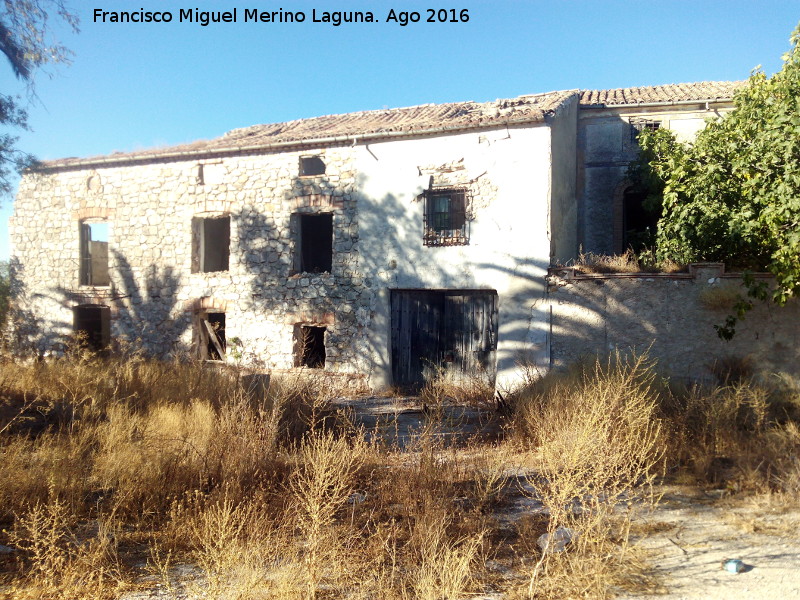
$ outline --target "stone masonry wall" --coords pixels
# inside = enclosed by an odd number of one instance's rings
[[[73,307],[83,304],[101,304],[111,308],[111,339],[116,343],[128,341],[157,356],[191,351],[198,340],[198,313],[209,310],[225,312],[229,358],[272,368],[291,368],[294,363],[294,328],[297,323],[326,326],[326,371],[356,372],[353,342],[369,324],[374,293],[364,285],[357,271],[359,234],[354,193],[356,177],[348,148],[324,150],[118,166],[27,175],[22,181],[10,226],[15,277],[17,342],[41,353],[58,346],[73,330]],[[330,273],[294,273],[297,229],[292,215],[324,213],[333,214],[333,265]],[[80,241],[79,230],[81,221],[109,223],[110,286],[79,286]],[[228,271],[196,273],[198,242],[192,219],[230,215],[230,254]],[[300,176],[300,156],[319,155],[327,165],[324,176]]]
[[[748,360],[755,370],[800,376],[800,304],[795,300],[783,307],[760,303],[736,326],[736,334],[731,342],[722,341],[713,327],[722,323],[731,312],[736,295],[741,291],[741,274],[725,273],[722,264],[692,265],[688,274],[630,274],[578,275],[571,269],[551,269],[549,279],[549,299],[552,313],[551,332],[551,365],[562,367],[583,357],[633,348],[640,352],[647,350],[665,372],[680,379],[707,380],[712,376],[714,365],[732,358]]]

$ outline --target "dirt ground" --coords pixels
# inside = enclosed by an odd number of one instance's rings
[[[784,503],[780,499],[755,497],[730,499],[689,487],[667,487],[657,509],[638,522],[638,542],[652,553],[652,559],[666,592],[655,597],[666,600],[750,600],[755,599],[784,600],[800,598],[800,506]],[[744,570],[737,574],[726,571],[721,566],[726,559],[740,559],[744,564]],[[628,600],[641,596],[620,596]]]
[[[655,600],[781,600],[800,599],[800,507],[783,503],[779,500],[759,498],[730,499],[689,487],[667,486],[658,508],[638,519],[632,531],[634,541],[647,550],[661,584],[661,590],[653,595],[619,595],[620,600],[647,598]],[[196,570],[184,565],[176,570],[177,579],[174,597],[156,584],[153,588],[124,594],[121,600],[164,600],[175,597],[189,599],[195,597],[189,590],[198,585]],[[721,568],[725,559],[740,559],[744,564],[743,572],[734,574]],[[503,600],[502,592],[488,595],[473,596],[470,600]]]

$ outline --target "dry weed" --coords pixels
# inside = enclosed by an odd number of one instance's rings
[[[17,518],[10,539],[11,543],[23,552],[24,572],[27,585],[13,587],[14,597],[45,598],[112,598],[122,587],[123,578],[116,543],[118,530],[113,514],[97,518],[94,530],[78,529],[66,504],[53,495],[47,503],[38,503]]]
[[[530,597],[552,587],[554,573],[560,578],[566,570],[574,582],[582,581],[577,588],[570,584],[566,598],[579,591],[583,595],[591,591],[592,597],[604,598],[614,579],[611,574],[619,571],[620,564],[628,559],[628,529],[630,519],[616,514],[619,506],[652,499],[652,486],[663,451],[663,447],[654,372],[646,356],[623,357],[617,353],[605,363],[599,361],[577,381],[570,375],[568,387],[555,384],[545,387],[546,393],[521,394],[517,399],[517,432],[536,450],[534,470],[527,478],[548,517],[546,534],[553,539],[559,529],[571,532],[570,551],[562,555],[544,551],[531,572],[528,591]]]
[[[687,267],[670,260],[658,261],[653,251],[645,249],[637,254],[630,249],[619,255],[610,255],[596,254],[591,252],[585,253],[581,252],[573,265],[580,273],[633,273],[652,272],[673,273],[685,271]]]
[[[448,517],[444,514],[438,514],[435,519],[427,520],[420,525],[423,529],[422,540],[419,544],[419,558],[412,581],[413,597],[419,600],[438,600],[442,598],[463,598],[474,583],[474,573],[484,532],[479,532],[463,539],[452,540],[447,533]]]
[[[350,440],[343,437],[336,437],[331,431],[322,431],[308,437],[301,443],[298,453],[299,467],[290,480],[289,487],[295,504],[297,524],[303,534],[307,597],[315,598],[323,578],[334,581],[347,573],[338,557],[343,541],[339,531],[333,526],[338,512],[344,507],[353,489],[356,474],[365,461],[366,445],[361,437]]]

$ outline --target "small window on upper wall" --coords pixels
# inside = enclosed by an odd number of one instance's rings
[[[326,165],[320,156],[300,157],[300,176],[313,176],[326,174]]]
[[[631,137],[631,141],[635,142],[640,132],[645,129],[653,131],[659,129],[661,124],[660,121],[637,118],[633,118],[629,120],[631,128],[630,131]]]
[[[230,242],[230,216],[209,218],[194,218],[192,223],[193,233],[193,243],[192,272],[214,272],[225,271],[229,270]]]
[[[109,268],[109,226],[107,222],[89,222],[81,221],[80,226],[80,285],[105,286],[110,285]]]
[[[467,245],[469,241],[469,230],[466,216],[467,194],[465,189],[434,189],[424,192],[424,229],[423,240],[425,246]]]

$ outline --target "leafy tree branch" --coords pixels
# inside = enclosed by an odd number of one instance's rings
[[[663,205],[657,236],[657,252],[660,260],[668,259],[680,262],[720,261],[745,270],[744,282],[748,298],[742,298],[725,324],[717,328],[721,337],[731,339],[735,325],[753,305],[752,300],[771,300],[781,306],[800,292],[800,29],[799,25],[791,37],[791,50],[783,56],[782,69],[770,78],[757,69],[734,97],[734,109],[723,118],[710,120],[692,143],[681,143],[667,130],[642,131],[639,137],[642,154],[640,160],[631,167],[631,173],[652,186]],[[750,270],[766,270],[775,276],[774,285],[769,287],[749,274]]]

